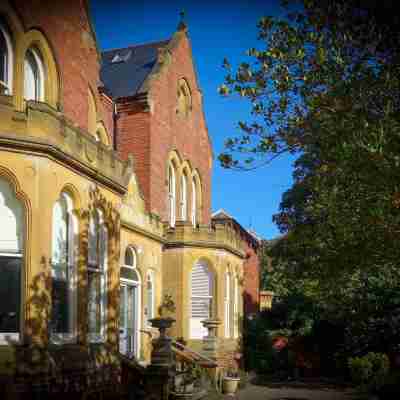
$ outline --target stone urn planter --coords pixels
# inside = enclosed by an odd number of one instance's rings
[[[166,338],[166,330],[170,328],[175,321],[175,319],[170,317],[164,317],[166,318],[159,317],[161,318],[154,318],[149,320],[149,321],[153,327],[158,329],[160,333],[160,338]]]
[[[239,381],[240,383],[240,379],[241,378],[237,377],[224,376],[222,381],[222,385],[223,393],[224,393],[230,396],[235,396],[236,390],[237,392]]]

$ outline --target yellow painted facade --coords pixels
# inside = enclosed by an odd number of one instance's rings
[[[175,337],[182,337],[190,341],[190,308],[191,296],[190,275],[193,267],[199,260],[206,262],[213,275],[212,317],[221,320],[217,335],[230,344],[233,339],[225,334],[225,277],[228,272],[238,281],[237,317],[235,316],[238,326],[243,315],[242,286],[244,253],[241,239],[229,225],[193,227],[191,223],[177,220],[174,228],[169,228],[168,223],[147,212],[135,174],[133,163],[122,161],[106,142],[96,141],[92,134],[74,125],[58,107],[61,86],[57,69],[48,42],[39,31],[25,31],[7,2],[1,2],[0,11],[8,16],[16,45],[14,63],[13,90],[11,95],[0,95],[0,179],[10,184],[24,208],[24,237],[21,315],[20,328],[21,342],[32,342],[45,345],[50,343],[48,322],[51,314],[51,270],[53,207],[64,191],[73,201],[73,212],[78,221],[77,288],[76,333],[75,343],[86,346],[88,342],[87,333],[87,285],[89,216],[94,209],[101,209],[108,234],[107,259],[107,296],[105,340],[114,350],[118,350],[120,330],[120,274],[126,249],[130,247],[136,250],[137,258],[136,270],[139,276],[140,316],[137,328],[140,346],[139,358],[149,361],[151,347],[151,337],[157,333],[148,325],[145,311],[149,308],[146,283],[149,272],[153,275],[154,304],[155,316],[165,294],[171,295],[176,305],[175,324],[170,333]],[[44,102],[23,100],[23,61],[25,52],[30,43],[34,43],[41,51],[47,71]],[[197,203],[201,209],[201,182],[198,178]],[[178,173],[193,173],[187,161]],[[200,349],[199,340],[193,340],[191,344]],[[178,156],[171,152],[171,158],[166,163]],[[238,329],[236,343],[240,335],[240,325]],[[99,114],[95,120],[99,121],[103,118]]]

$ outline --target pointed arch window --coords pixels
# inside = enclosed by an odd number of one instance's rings
[[[190,337],[196,339],[202,339],[207,333],[207,329],[203,327],[201,321],[210,318],[212,315],[213,287],[213,274],[209,269],[207,263],[200,261],[193,266],[191,273],[191,307],[190,330]]]
[[[22,297],[22,284],[24,237],[24,213],[22,204],[16,197],[14,191],[9,183],[0,177],[0,277],[0,343],[6,344],[8,339],[16,340],[20,340],[20,324]]]
[[[92,215],[90,219],[89,226],[88,253],[88,331],[89,341],[94,342],[102,341],[105,339],[106,325],[107,289],[107,253],[108,239],[107,230],[104,223],[102,211],[96,210]]]
[[[25,55],[24,68],[24,98],[27,100],[44,101],[44,92],[45,70],[42,58],[40,53],[37,48],[31,48],[27,50]]]
[[[192,185],[191,212],[192,225],[195,227],[196,227],[197,221],[197,194],[196,181],[194,177],[192,179]]]
[[[176,183],[175,170],[174,166],[170,163],[168,170],[168,195],[169,217],[169,223],[171,227],[175,227],[176,217]]]
[[[13,66],[13,51],[11,37],[9,30],[5,24],[0,17],[0,94],[4,94],[8,95],[12,94],[12,88]]]
[[[183,221],[187,220],[187,178],[185,173],[182,173],[181,178],[181,189],[180,196],[181,194],[180,205],[180,210],[181,218]]]
[[[76,323],[76,284],[77,228],[77,221],[73,213],[73,203],[71,198],[67,193],[62,193],[59,200],[55,204],[53,208],[52,249],[52,256],[51,260],[52,268],[52,310],[50,323],[51,341],[58,342],[73,341],[75,337]]]

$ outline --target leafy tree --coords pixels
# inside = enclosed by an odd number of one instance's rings
[[[400,267],[400,107],[400,74],[399,53],[392,37],[399,38],[396,19],[383,29],[378,23],[381,17],[371,2],[362,8],[357,1],[326,0],[322,1],[305,0],[284,19],[263,17],[258,24],[261,47],[248,50],[249,62],[240,64],[235,71],[225,59],[224,66],[229,73],[219,91],[224,95],[236,94],[249,100],[252,107],[251,122],[239,122],[240,135],[226,140],[226,151],[218,157],[226,168],[248,169],[260,166],[287,152],[298,155],[294,168],[294,186],[283,195],[279,212],[274,219],[284,236],[270,251],[274,261],[276,284],[280,282],[280,290],[301,290],[320,304],[327,318],[347,320],[348,337],[353,337],[350,346],[358,346],[356,352],[384,343],[392,350],[397,346],[398,320],[400,309]],[[379,325],[380,331],[373,331]]]

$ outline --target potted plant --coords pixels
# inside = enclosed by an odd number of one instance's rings
[[[240,379],[237,369],[231,368],[229,368],[223,377],[222,382],[222,388],[224,393],[231,396],[234,396],[237,390]]]

